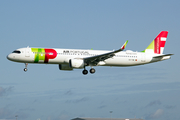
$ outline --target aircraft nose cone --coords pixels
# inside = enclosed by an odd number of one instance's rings
[[[7,59],[10,60],[14,59],[13,58],[13,56],[14,55],[11,54],[7,55]]]
[[[10,60],[10,55],[7,55],[7,59]]]
[[[13,53],[9,53],[11,54],[7,55],[7,58],[8,60],[18,62],[20,57],[19,55]]]

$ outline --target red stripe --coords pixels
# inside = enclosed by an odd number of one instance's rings
[[[154,53],[160,54],[161,52],[161,47],[164,47],[166,42],[167,41],[161,41],[161,37],[166,38],[167,38],[168,32],[169,31],[162,31],[154,40]]]

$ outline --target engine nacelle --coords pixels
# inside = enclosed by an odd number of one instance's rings
[[[75,68],[84,68],[84,60],[80,59],[70,59],[69,62],[70,67]]]
[[[59,64],[59,69],[62,70],[73,70],[73,68],[68,65],[70,64]]]

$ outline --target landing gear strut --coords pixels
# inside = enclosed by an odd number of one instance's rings
[[[25,63],[25,66],[24,71],[26,72],[28,70],[27,67],[28,63]]]

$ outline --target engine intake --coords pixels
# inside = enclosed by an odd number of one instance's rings
[[[84,65],[84,60],[80,59],[70,59],[69,62],[69,66],[72,68],[78,68],[79,69],[84,68],[85,64]]]

